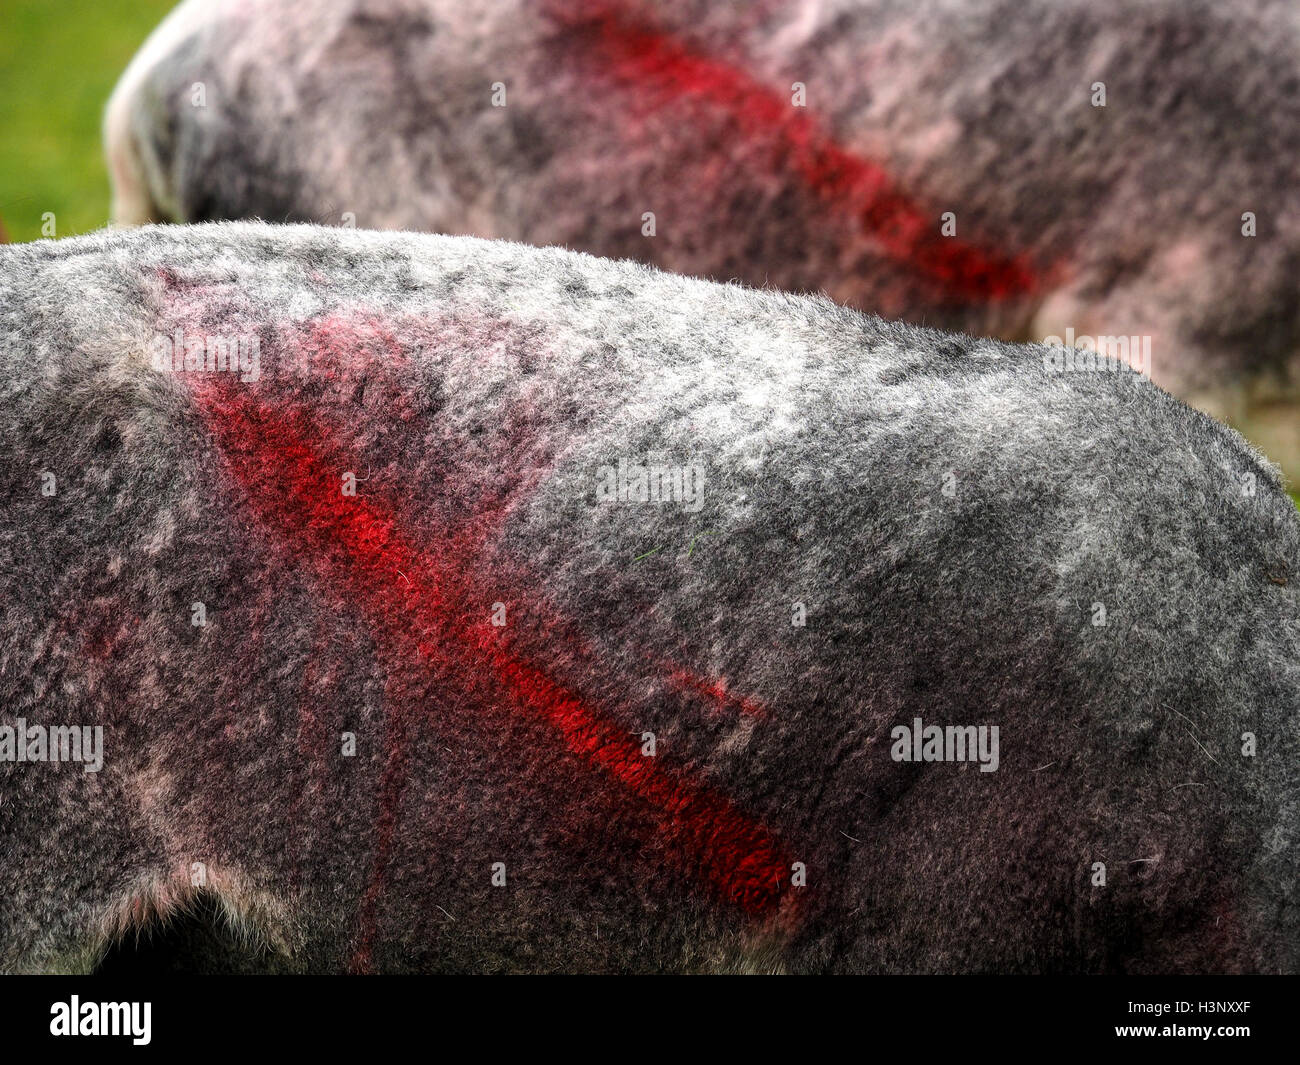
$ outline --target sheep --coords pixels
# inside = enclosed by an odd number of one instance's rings
[[[246,223],[138,227],[0,249],[0,928],[0,970],[77,972],[195,906],[226,916],[255,964],[277,971],[1293,972],[1300,968],[1296,884],[1299,517],[1270,465],[1237,435],[1125,367],[1062,370],[1049,347],[973,338],[868,316],[825,299],[692,279],[630,262],[480,238]]]
[[[1300,475],[1296,358],[1300,351],[1300,208],[1294,179],[1300,147],[1295,107],[1300,19],[1289,0],[852,0],[729,5],[657,0],[189,0],[164,23],[123,76],[105,115],[118,221],[262,219],[471,234],[632,258],[691,275],[825,294],[847,305],[930,326],[1014,340],[1074,340],[1085,350],[1147,350],[1156,383],[1243,431],[1294,478]]]

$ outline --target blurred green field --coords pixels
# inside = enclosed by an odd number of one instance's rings
[[[57,236],[63,237],[100,228],[109,220],[110,191],[101,149],[100,124],[107,97],[135,51],[178,0],[0,0],[0,218],[12,242],[41,238],[42,214],[53,212]]]

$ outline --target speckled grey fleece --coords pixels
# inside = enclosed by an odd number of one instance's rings
[[[866,316],[827,301],[692,280],[635,264],[469,238],[222,223],[132,230],[0,249],[0,723],[103,726],[104,766],[0,761],[0,970],[84,969],[115,939],[200,897],[223,907],[273,967],[312,970],[784,970],[1189,972],[1300,969],[1296,900],[1299,519],[1270,469],[1234,434],[1129,372],[1048,372],[1043,348],[959,337]],[[998,727],[999,762],[896,760],[894,734],[920,718],[924,725]],[[618,463],[700,472],[703,505],[597,498]],[[256,372],[169,368],[155,359],[178,332],[187,338],[256,339]]]
[[[1156,383],[1237,426],[1300,481],[1300,107],[1300,9],[1290,0],[798,0],[737,5],[700,0],[190,0],[155,35],[123,78],[108,112],[107,139],[120,219],[309,221],[472,234],[638,259],[673,271],[794,291],[822,291],[843,303],[916,323],[1011,339],[1075,336],[1149,336]],[[1030,261],[1036,284],[1018,297],[991,301],[951,292],[916,265],[925,250],[944,256],[943,213],[955,214],[956,240]],[[863,202],[843,188],[845,158],[808,144],[833,144],[894,184],[930,242],[894,250],[881,235],[908,216],[887,193]],[[793,107],[795,82],[806,86],[806,108]],[[643,213],[655,212],[655,236],[643,236]],[[1097,83],[1105,84],[1106,107],[1093,107]],[[491,105],[499,82],[507,106]],[[1257,236],[1242,235],[1250,211]]]

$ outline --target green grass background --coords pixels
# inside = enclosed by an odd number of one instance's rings
[[[0,0],[0,219],[13,242],[40,238],[43,212],[54,212],[57,237],[97,230],[108,222],[111,195],[101,147],[100,126],[104,106],[116,81],[140,45],[178,0]]]

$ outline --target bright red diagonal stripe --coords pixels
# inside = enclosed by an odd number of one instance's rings
[[[512,653],[492,625],[460,625],[460,600],[475,584],[474,561],[483,539],[478,531],[437,536],[436,550],[414,543],[380,501],[341,495],[339,478],[348,461],[322,443],[321,427],[299,408],[280,409],[241,386],[209,384],[195,391],[214,437],[258,519],[302,556],[349,603],[365,616],[381,643],[401,651],[414,646],[422,659],[444,679],[462,671],[476,678],[492,678],[518,709],[533,714],[553,729],[566,750],[620,783],[624,794],[640,802],[656,847],[679,871],[702,880],[719,898],[758,918],[776,914],[793,857],[772,833],[711,786],[642,756],[626,729],[555,680],[543,668]],[[405,777],[405,745],[400,740],[410,722],[390,722],[390,758],[381,787],[385,820],[377,841],[376,874],[362,907],[375,905],[393,827],[391,816]],[[373,925],[373,915],[363,915],[363,924]]]
[[[924,209],[899,189],[884,168],[841,147],[811,119],[795,110],[787,97],[774,93],[740,68],[696,52],[675,38],[648,27],[621,5],[603,2],[568,4],[546,2],[545,9],[557,21],[573,30],[587,30],[582,55],[598,62],[615,78],[628,83],[637,106],[664,107],[679,99],[697,99],[729,115],[746,137],[776,138],[791,168],[830,209],[858,224],[893,259],[941,286],[948,296],[965,302],[996,301],[1031,294],[1042,284],[1027,260],[940,234],[938,212]]]

